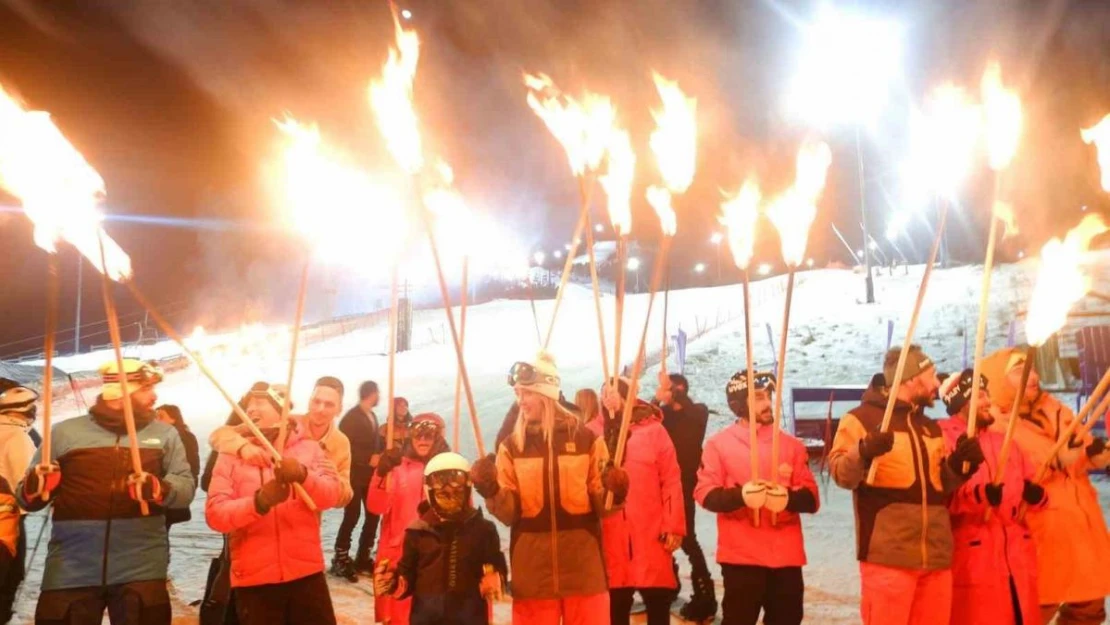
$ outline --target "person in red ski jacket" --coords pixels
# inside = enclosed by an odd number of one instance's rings
[[[800,514],[815,514],[819,507],[818,487],[808,465],[808,456],[803,442],[781,431],[779,466],[772,467],[772,395],[775,390],[775,379],[772,373],[754,373],[754,389],[749,390],[747,372],[740,372],[732,376],[726,388],[728,406],[740,420],[710,438],[704,449],[695,494],[698,503],[707,510],[718,515],[718,539],[717,560],[721,565],[724,584],[723,625],[755,625],[762,610],[765,625],[796,625],[802,622],[804,589],[802,570],[806,560]],[[751,475],[751,444],[747,393],[752,391],[757,424],[758,477]],[[769,482],[773,471],[778,473],[778,485]],[[756,527],[752,520],[757,513],[760,525]]]
[[[402,557],[406,529],[420,518],[419,506],[425,500],[424,473],[426,463],[438,454],[449,450],[443,435],[445,423],[439,415],[425,412],[412,420],[409,431],[410,435],[403,448],[394,447],[382,454],[369,485],[366,501],[367,512],[381,517],[377,559],[378,567],[395,568]],[[375,622],[408,625],[412,604],[411,596],[401,599],[388,595],[375,597]]]
[[[336,622],[324,572],[324,562],[320,533],[320,515],[292,494],[294,483],[300,483],[320,511],[336,506],[343,495],[344,486],[335,468],[317,442],[308,437],[294,421],[289,421],[282,462],[263,468],[237,455],[221,453],[214,468],[205,508],[207,524],[216,532],[228,534],[231,553],[231,585],[235,590],[237,616],[241,625],[268,625],[275,623],[314,625]],[[253,397],[248,404],[248,414],[271,442],[277,439],[281,417],[270,401]]]
[[[1023,501],[1038,509],[1047,501],[1045,489],[1031,482],[1036,469],[1024,454],[1012,443],[1005,467],[998,467],[1004,434],[987,429],[994,423],[987,379],[981,374],[977,391],[973,391],[973,370],[967,369],[943,380],[939,393],[951,418],[940,423],[947,448],[953,451],[961,435],[966,435],[972,392],[980,393],[977,408],[977,436],[985,458],[978,471],[953,493],[949,505],[954,543],[952,575],[953,589],[951,625],[1027,625],[1040,623],[1035,543],[1025,522],[1017,519],[1018,510]],[[1002,481],[995,487],[992,482],[1001,469]],[[989,521],[984,517],[989,508],[991,515]]]
[[[670,605],[677,585],[672,554],[681,544],[686,528],[681,476],[673,443],[662,425],[662,413],[657,406],[635,398],[621,467],[628,473],[629,491],[622,507],[602,519],[603,549],[608,577],[610,600],[610,624],[617,625],[629,624],[634,593],[639,592],[646,606],[648,625],[667,625],[670,621]],[[628,396],[629,381],[621,379],[602,388],[602,410],[586,427],[605,440],[611,457],[615,457],[625,400]]]

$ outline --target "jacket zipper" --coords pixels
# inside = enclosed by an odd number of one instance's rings
[[[555,428],[553,427],[548,438],[548,462],[549,502],[551,521],[551,543],[553,578],[553,590],[555,595],[559,595],[559,574],[557,540],[557,528],[555,486],[555,473],[556,469],[553,445],[554,445]]]
[[[108,517],[106,523],[102,565],[102,587],[107,586],[108,564],[110,539],[111,533],[111,524],[113,516],[114,488],[109,488],[109,504]],[[115,485],[117,476],[117,470],[120,445],[120,436],[117,435],[114,448],[111,479],[110,484]]]
[[[279,515],[278,509],[281,504],[278,504],[272,509],[275,527],[276,555],[278,559],[279,571],[280,578],[284,583],[285,579],[285,572],[282,566],[282,555],[280,524],[278,519]],[[259,471],[262,478],[262,483],[265,484],[265,469],[260,467]]]
[[[921,540],[922,567],[927,568],[928,557],[927,540],[928,516],[927,490],[925,464],[928,460],[927,450],[921,447],[921,442],[916,433],[911,419],[912,411],[907,416],[907,429],[910,435],[915,453],[913,454],[921,487],[922,501],[921,505],[922,517]]]

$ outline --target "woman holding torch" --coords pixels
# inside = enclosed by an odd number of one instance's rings
[[[1076,418],[1070,409],[1041,388],[1036,370],[1032,370],[1021,394],[1018,416],[1013,435],[1016,450],[1029,459],[1035,467],[1048,462],[1047,478],[1040,484],[1047,494],[1048,505],[1040,509],[1030,508],[1027,520],[1037,551],[1038,589],[1042,622],[1048,623],[1059,612],[1058,624],[1065,625],[1102,623],[1105,617],[1104,599],[1110,592],[1110,579],[1103,573],[1110,558],[1110,541],[1097,494],[1088,477],[1088,469],[1106,467],[1110,462],[1110,455],[1103,440],[1087,436],[1069,443],[1055,460],[1048,457],[1059,436]],[[1004,415],[1008,415],[1019,389],[1022,370],[1027,354],[1019,348],[1006,348],[984,358],[983,373],[991,382],[991,400]],[[997,422],[991,427],[1005,430],[1006,423]]]

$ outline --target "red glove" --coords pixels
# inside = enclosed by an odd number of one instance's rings
[[[60,468],[57,464],[44,465],[36,465],[30,468],[24,478],[24,497],[28,502],[35,501],[48,501],[52,492],[59,487],[62,479],[62,474]]]
[[[131,474],[128,479],[128,488],[130,497],[137,502],[142,501],[159,504],[163,501],[166,490],[162,482],[157,476],[147,473],[140,474]]]
[[[285,484],[302,483],[307,479],[308,473],[307,468],[294,458],[286,457],[274,469],[274,477]]]

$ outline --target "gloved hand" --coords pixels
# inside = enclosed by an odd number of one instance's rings
[[[890,431],[884,432],[877,431],[868,433],[859,443],[859,453],[861,458],[866,462],[890,452],[893,448],[894,444],[894,433]]]
[[[264,468],[270,466],[271,462],[270,455],[260,446],[250,443],[246,443],[239,449],[238,453],[239,457],[249,465]]]
[[[272,508],[287,500],[290,495],[290,489],[289,485],[275,478],[267,482],[256,492],[254,500],[256,510],[259,514],[264,515],[268,513]]]
[[[492,453],[476,461],[472,466],[470,472],[470,477],[475,489],[482,497],[487,498],[495,496],[499,490],[498,474],[496,464],[496,458]]]
[[[767,493],[766,487],[762,481],[749,481],[742,486],[742,493],[745,506],[753,510],[758,510],[766,505]]]
[[[819,506],[817,498],[813,491],[805,487],[797,489],[788,490],[789,498],[786,508],[788,511],[800,514],[805,513],[812,514],[817,512]]]
[[[774,513],[782,512],[786,509],[789,499],[789,491],[782,485],[776,485],[768,483],[766,486],[766,496],[764,506],[770,511]]]
[[[401,464],[402,460],[402,453],[400,448],[395,447],[382,453],[376,470],[376,474],[381,477],[385,477],[388,473]]]
[[[961,434],[954,449],[949,455],[947,461],[949,468],[959,476],[966,478],[975,473],[984,460],[984,456],[978,438],[968,438],[965,434]],[[965,472],[965,462],[967,466]]]
[[[1038,505],[1043,501],[1046,495],[1045,490],[1043,487],[1029,480],[1025,480],[1022,495],[1023,501],[1029,505]]]
[[[306,467],[294,458],[288,457],[284,457],[281,462],[274,469],[274,478],[286,484],[299,483],[303,484],[308,475],[308,471]]]
[[[627,496],[630,485],[630,480],[627,472],[623,469],[610,464],[605,469],[602,474],[602,481],[604,486],[609,492],[613,494],[613,500],[615,505],[621,505]]]
[[[401,587],[403,580],[396,575],[396,569],[390,567],[390,561],[387,559],[381,559],[375,568],[373,575],[373,590],[375,596],[386,596],[391,595],[404,590]]]
[[[1001,505],[1003,493],[1003,484],[1001,483],[997,484],[989,483],[984,486],[984,491],[985,497],[991,507],[997,507]]]
[[[503,581],[500,574],[493,565],[487,564],[483,564],[483,576],[481,579],[479,589],[482,596],[486,601],[496,602],[501,600],[503,595]]]
[[[1106,441],[1103,438],[1095,437],[1090,445],[1086,446],[1086,453],[1089,459],[1101,454],[1106,451],[1107,447]]]
[[[665,532],[660,537],[660,541],[663,545],[664,549],[669,553],[672,553],[678,549],[681,545],[683,538],[682,536],[676,534]]]
[[[1072,434],[1069,438],[1068,443],[1061,449],[1057,455],[1056,462],[1058,467],[1062,468],[1070,466],[1078,460],[1083,452],[1084,445],[1082,440]]]
[[[53,463],[44,467],[40,465],[34,465],[27,471],[24,481],[24,498],[28,501],[44,501],[50,499],[53,493],[60,485],[62,478],[62,473],[58,464]]]
[[[166,493],[162,481],[155,475],[147,473],[140,474],[131,474],[128,479],[128,489],[130,497],[137,502],[144,501],[150,503],[161,503]]]

